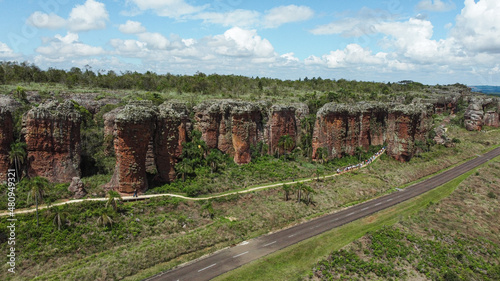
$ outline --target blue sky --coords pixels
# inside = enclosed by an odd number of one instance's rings
[[[89,66],[96,71],[153,71],[158,73],[191,74],[198,72],[294,79],[308,77],[391,82],[408,79],[428,84],[446,84],[459,82],[471,85],[500,85],[500,0],[394,0],[372,1],[362,0],[340,1],[275,1],[219,0],[211,1],[189,0],[54,0],[18,1],[0,0],[0,60],[29,61],[45,69],[49,67],[69,69],[74,66],[82,68]]]

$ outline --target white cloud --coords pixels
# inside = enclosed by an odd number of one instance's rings
[[[74,33],[68,32],[66,36],[62,36],[58,34],[53,38],[44,40],[47,45],[36,47],[36,52],[42,55],[47,58],[56,59],[65,59],[75,57],[96,56],[105,54],[104,49],[100,47],[96,47],[84,44],[78,41],[79,39],[78,34]]]
[[[198,13],[204,10],[209,5],[197,6],[193,6],[187,3],[183,0],[128,0],[129,3],[135,4],[138,9],[142,11],[150,10],[154,11],[157,15],[167,17],[178,19],[182,18],[183,16]]]
[[[39,11],[35,11],[32,15],[31,14],[27,21],[30,25],[40,28],[54,29],[58,29],[64,27],[66,24],[66,20],[61,17],[57,15],[52,13],[50,14],[46,14]]]
[[[269,57],[274,57],[274,49],[270,42],[266,39],[262,39],[257,33],[256,30],[247,30],[237,27],[233,27],[225,32],[223,35],[218,35],[213,37],[214,41],[210,43],[215,47],[215,52],[222,55],[231,56],[244,57],[253,56],[258,58]]]
[[[249,27],[257,25],[259,22],[260,13],[254,11],[237,9],[237,10],[222,13],[212,12],[203,12],[192,17],[195,19],[202,19],[206,23],[219,24],[223,26],[230,26]]]
[[[158,33],[145,32],[145,33],[138,34],[138,36],[139,40],[145,42],[150,49],[165,49],[170,46],[170,41],[164,36],[162,34]]]
[[[456,8],[455,4],[451,1],[446,2],[446,3],[440,0],[422,0],[417,4],[416,9],[419,10],[424,11],[443,12],[455,9]]]
[[[287,6],[281,6],[273,8],[266,12],[266,14],[263,19],[264,26],[268,28],[274,28],[278,27],[283,24],[287,23],[303,21],[307,20],[313,17],[314,12],[310,7],[304,6],[289,5]]]
[[[109,19],[109,16],[104,4],[93,0],[88,0],[82,5],[77,5],[71,12],[68,19],[68,23],[71,31],[85,31],[97,29],[103,29],[106,27],[106,23]]]
[[[464,45],[467,50],[475,52],[500,53],[500,16],[500,1],[494,0],[481,0],[476,3],[474,0],[465,0],[465,6],[457,17],[455,26],[451,32],[453,38]]]
[[[387,11],[381,10],[376,10],[364,7],[355,15],[341,18],[330,23],[316,27],[310,31],[312,34],[319,35],[339,34],[345,37],[357,37],[365,35],[369,35],[377,33],[375,27],[377,24],[391,20],[396,17]]]
[[[33,26],[40,28],[56,29],[65,27],[69,30],[73,32],[90,31],[88,30],[104,29],[108,20],[109,22],[109,15],[104,4],[93,0],[88,0],[82,5],[76,5],[70,12],[68,19],[65,19],[55,14],[48,14],[37,11],[30,15],[31,16],[27,19],[27,23]]]
[[[0,58],[5,59],[10,59],[15,58],[19,56],[19,54],[17,54],[6,44],[2,42],[0,42]]]
[[[126,34],[135,34],[142,33],[146,32],[146,28],[139,22],[128,20],[127,21],[125,24],[121,24],[119,27],[119,31]]]

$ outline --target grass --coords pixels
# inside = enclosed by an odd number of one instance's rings
[[[318,259],[327,255],[333,250],[338,250],[346,245],[370,232],[376,231],[388,225],[391,225],[449,196],[458,186],[461,182],[474,173],[478,169],[475,169],[431,191],[403,203],[370,216],[345,225],[322,234],[272,254],[256,261],[250,263],[216,278],[213,280],[296,280],[298,276],[302,276],[308,272],[313,264],[318,261]]]

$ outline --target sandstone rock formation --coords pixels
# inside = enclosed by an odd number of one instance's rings
[[[104,141],[105,149],[104,151],[107,156],[115,154],[114,153],[114,139],[115,125],[115,121],[116,117],[118,114],[123,108],[124,107],[118,107],[103,115],[104,123]]]
[[[67,190],[75,194],[74,197],[75,199],[79,199],[85,197],[83,196],[87,195],[87,192],[84,187],[84,184],[79,177],[73,177],[70,185]]]
[[[157,127],[154,139],[154,153],[156,166],[160,181],[169,182],[176,179],[175,166],[182,152],[182,144],[188,141],[188,135],[191,125],[186,105],[181,103],[166,102],[159,106],[157,121]]]
[[[116,165],[113,177],[107,186],[121,193],[133,193],[137,189],[138,192],[144,192],[148,187],[146,175],[146,156],[149,144],[154,134],[154,128],[156,116],[156,111],[151,101],[132,101],[127,105],[116,115],[115,122],[115,135],[114,146],[116,157]]]
[[[469,105],[466,110],[464,115],[465,121],[464,119],[466,129],[469,131],[480,131],[482,128],[483,124],[483,120],[484,114],[482,106],[480,102],[475,101]]]
[[[250,162],[251,158],[250,153],[250,146],[257,144],[258,140],[263,138],[262,116],[258,106],[254,103],[230,100],[205,102],[194,108],[195,112],[196,129],[202,133],[202,138],[207,144],[208,148],[216,148],[223,152],[233,156],[236,163],[241,164]]]
[[[2,124],[0,127],[0,184],[7,180],[7,172],[10,166],[9,156],[10,146],[13,141],[13,120],[11,112],[4,105],[0,103],[0,124]]]
[[[431,119],[432,107],[428,104],[412,104],[408,105],[399,105],[389,109],[387,136],[387,154],[400,161],[409,161],[413,156],[416,150],[416,142],[425,143],[428,132],[431,126]]]
[[[73,104],[70,100],[60,104],[52,101],[40,105],[27,112],[23,119],[24,129],[23,127],[24,136],[27,146],[28,166],[28,174],[31,176],[41,176],[46,178],[51,182],[69,182],[74,177],[80,177],[80,132],[81,116],[75,109]]]
[[[269,119],[269,134],[268,141],[269,153],[273,153],[281,149],[279,146],[279,142],[281,137],[287,135],[291,137],[293,141],[293,146],[289,149],[289,153],[294,148],[297,143],[298,136],[300,135],[300,120],[298,125],[296,114],[296,108],[292,106],[275,105],[270,108]]]
[[[373,103],[360,103],[353,105],[349,105],[328,103],[318,111],[313,136],[313,158],[318,159],[318,148],[326,149],[329,158],[341,157],[344,155],[353,155],[357,147],[367,148],[371,145],[382,145],[386,140],[386,136],[388,112],[388,106],[383,104]]]
[[[430,105],[419,104],[403,105],[397,105],[374,103],[360,103],[353,105],[336,104],[330,103],[322,107],[317,114],[313,138],[313,159],[319,159],[318,149],[323,149],[327,154],[327,158],[341,157],[345,155],[354,155],[358,146],[366,149],[371,145],[380,145],[387,143],[387,153],[400,161],[407,161],[413,156],[415,141],[424,140],[429,129]]]

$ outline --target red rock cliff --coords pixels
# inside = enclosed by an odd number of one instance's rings
[[[394,105],[360,103],[352,105],[335,104],[331,103],[326,105],[318,111],[313,137],[313,160],[321,157],[332,158],[355,154],[357,146],[366,149],[371,145],[381,145],[387,141],[389,154],[399,160],[408,160],[414,155],[414,140],[424,139],[429,128],[428,121],[430,107],[419,104],[394,107]],[[319,149],[321,149],[324,155],[320,155]]]
[[[7,180],[7,172],[10,166],[9,156],[10,146],[13,141],[13,120],[11,112],[5,108],[0,108],[0,124],[2,124],[0,127],[0,183],[1,183]]]
[[[134,192],[136,189],[140,192],[144,192],[148,187],[146,175],[146,155],[151,138],[153,137],[156,114],[155,108],[151,102],[147,101],[134,101],[125,106],[124,109],[117,114],[115,120],[115,135],[114,146],[116,157],[116,167],[111,181],[107,186],[121,193],[129,194]]]
[[[51,182],[70,182],[73,177],[80,177],[80,132],[81,116],[75,109],[72,101],[67,101],[61,105],[54,102],[49,102],[41,105],[28,111],[23,118],[25,138],[27,146],[28,166],[29,164],[28,172],[29,176],[41,176],[46,178]]]
[[[182,152],[182,144],[188,141],[188,135],[191,125],[186,105],[181,103],[173,103],[167,102],[159,106],[157,121],[157,127],[154,142],[154,151],[156,166],[160,181],[170,182],[176,179],[176,173],[174,168]]]

